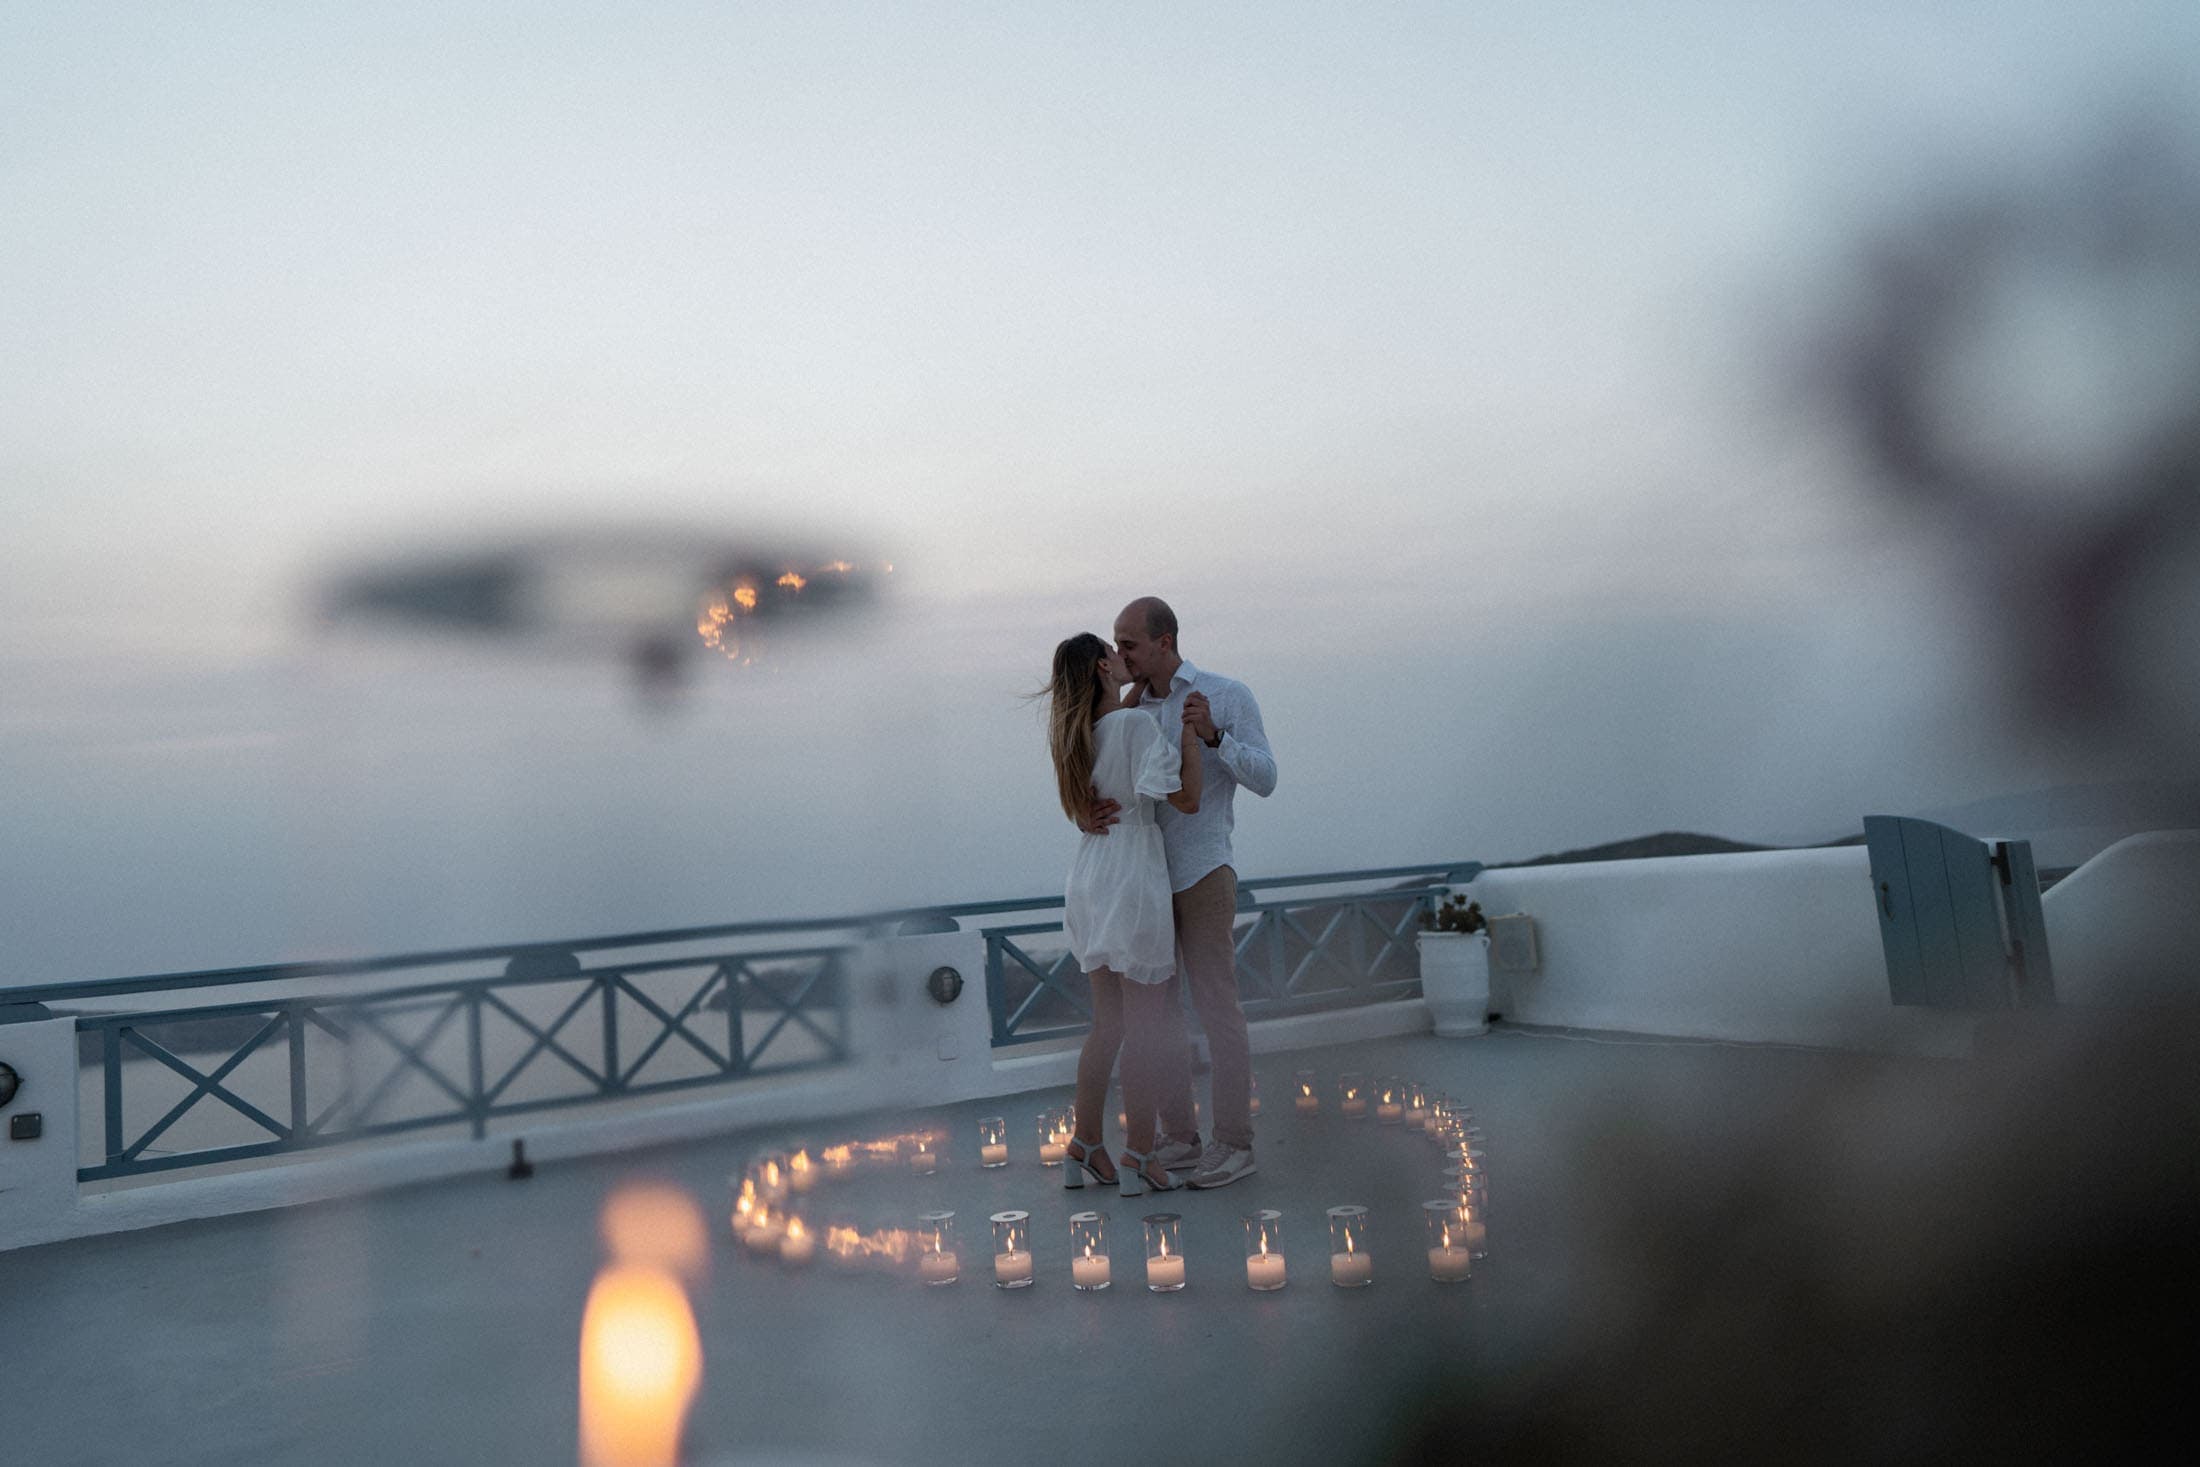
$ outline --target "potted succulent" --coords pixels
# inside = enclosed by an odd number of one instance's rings
[[[1456,894],[1421,917],[1422,930],[1417,940],[1424,999],[1433,1017],[1437,1035],[1456,1037],[1486,1033],[1490,994],[1489,933],[1479,903]]]

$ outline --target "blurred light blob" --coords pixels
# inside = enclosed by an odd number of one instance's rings
[[[702,1378],[702,1350],[693,1311],[678,1280],[660,1268],[615,1262],[599,1274],[588,1295],[580,1337],[579,1435],[581,1467],[675,1467],[686,1416]]]
[[[706,651],[743,665],[759,660],[770,628],[829,620],[872,601],[892,565],[830,556],[805,547],[648,527],[608,527],[522,536],[465,549],[426,549],[351,568],[332,577],[317,598],[319,619],[325,627],[393,626],[628,660],[652,692],[678,686],[690,656]]]
[[[710,1253],[707,1226],[701,1209],[686,1193],[667,1185],[639,1184],[623,1187],[606,1202],[599,1222],[606,1251],[614,1263],[659,1269],[694,1281],[703,1277]]]

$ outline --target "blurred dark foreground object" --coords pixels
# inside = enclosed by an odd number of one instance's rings
[[[2200,1014],[2187,1010],[2108,1019],[2062,1010],[2008,1015],[1983,1030],[1977,1059],[1827,1087],[1787,1114],[1765,1117],[1725,1171],[1695,1171],[1687,1137],[1643,1132],[1639,1108],[1609,1108],[1569,1163],[1599,1180],[1599,1201],[1580,1222],[1585,1275],[1558,1345],[1515,1371],[1435,1384],[1406,1415],[1390,1463],[1748,1461],[1794,1463],[2135,1460],[2184,1435],[2200,1370],[2200,1297],[2194,1264],[2200,1231]]]
[[[757,659],[773,629],[840,613],[873,600],[891,565],[826,554],[769,536],[737,543],[720,534],[649,527],[606,527],[542,533],[459,549],[435,548],[400,554],[333,574],[318,597],[317,614],[323,627],[399,626],[475,640],[494,639],[561,652],[628,659],[647,688],[676,686],[689,660],[698,655],[743,663]]]

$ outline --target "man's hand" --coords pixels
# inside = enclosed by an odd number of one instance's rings
[[[1187,695],[1183,709],[1183,723],[1204,743],[1211,745],[1219,740],[1220,732],[1213,721],[1208,700],[1204,693],[1193,691]]]
[[[1079,822],[1079,828],[1089,834],[1105,835],[1109,827],[1119,822],[1121,806],[1116,801],[1099,796],[1098,791],[1093,789],[1093,802],[1088,820]]]

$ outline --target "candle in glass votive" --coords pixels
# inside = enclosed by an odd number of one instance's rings
[[[1106,1215],[1095,1212],[1079,1212],[1070,1217],[1073,1286],[1087,1292],[1107,1289],[1111,1283],[1109,1261],[1106,1249]]]
[[[1404,1088],[1402,1082],[1392,1076],[1379,1082],[1376,1093],[1376,1116],[1380,1124],[1397,1124],[1402,1121],[1404,1113]]]
[[[752,1252],[762,1253],[776,1250],[782,1226],[767,1205],[758,1203],[748,1216],[746,1230],[743,1235],[744,1244]]]
[[[1181,1215],[1173,1213],[1157,1213],[1143,1218],[1146,1242],[1147,1287],[1154,1292],[1175,1292],[1185,1287],[1186,1277],[1185,1261],[1182,1255]]]
[[[1429,1266],[1432,1279],[1443,1284],[1470,1279],[1474,1257],[1473,1242],[1479,1241],[1483,1231],[1470,1206],[1451,1199],[1426,1201],[1423,1206],[1427,1233]]]
[[[1258,1076],[1249,1072],[1249,1114],[1256,1117],[1261,1114],[1261,1097]]]
[[[806,1229],[800,1216],[789,1218],[786,1230],[778,1241],[778,1250],[783,1261],[796,1265],[806,1265],[813,1259],[817,1241]]]
[[[1256,1291],[1273,1291],[1286,1286],[1286,1270],[1280,1231],[1281,1212],[1271,1209],[1264,1209],[1243,1218],[1247,1244],[1246,1267],[1248,1287]]]
[[[1297,1071],[1294,1077],[1295,1107],[1300,1116],[1318,1114],[1319,1104],[1315,1086],[1316,1077],[1314,1071]]]
[[[1030,1241],[1028,1211],[1016,1210],[991,1214],[996,1287],[1007,1289],[1025,1288],[1034,1282],[1034,1263]]]
[[[1060,1108],[1040,1112],[1037,1117],[1038,1156],[1042,1165],[1050,1167],[1060,1166],[1066,1158],[1066,1145],[1071,1133],[1071,1124],[1067,1112]]]
[[[919,1140],[917,1147],[910,1155],[909,1161],[912,1171],[921,1174],[931,1174],[936,1172],[938,1159],[937,1154],[932,1150],[928,1141]]]
[[[1330,1208],[1327,1213],[1331,1234],[1332,1282],[1339,1287],[1361,1287],[1372,1283],[1372,1260],[1367,1250],[1367,1210],[1364,1206],[1350,1205]]]
[[[916,1238],[918,1250],[918,1270],[920,1278],[928,1286],[951,1284],[959,1277],[959,1259],[955,1246],[952,1210],[924,1213],[920,1218]]]
[[[792,1191],[799,1194],[808,1193],[815,1183],[817,1170],[808,1151],[804,1149],[796,1152],[789,1158],[788,1169],[789,1183]]]
[[[991,1169],[1007,1165],[1009,1158],[1006,1136],[1007,1126],[1005,1118],[996,1116],[981,1118],[978,1122],[981,1167]]]
[[[1364,1119],[1369,1110],[1365,1084],[1362,1076],[1352,1072],[1346,1072],[1340,1075],[1338,1087],[1341,1114],[1348,1119]]]
[[[760,1196],[768,1202],[778,1202],[787,1195],[790,1182],[789,1159],[784,1153],[772,1152],[759,1158],[751,1165]]]

